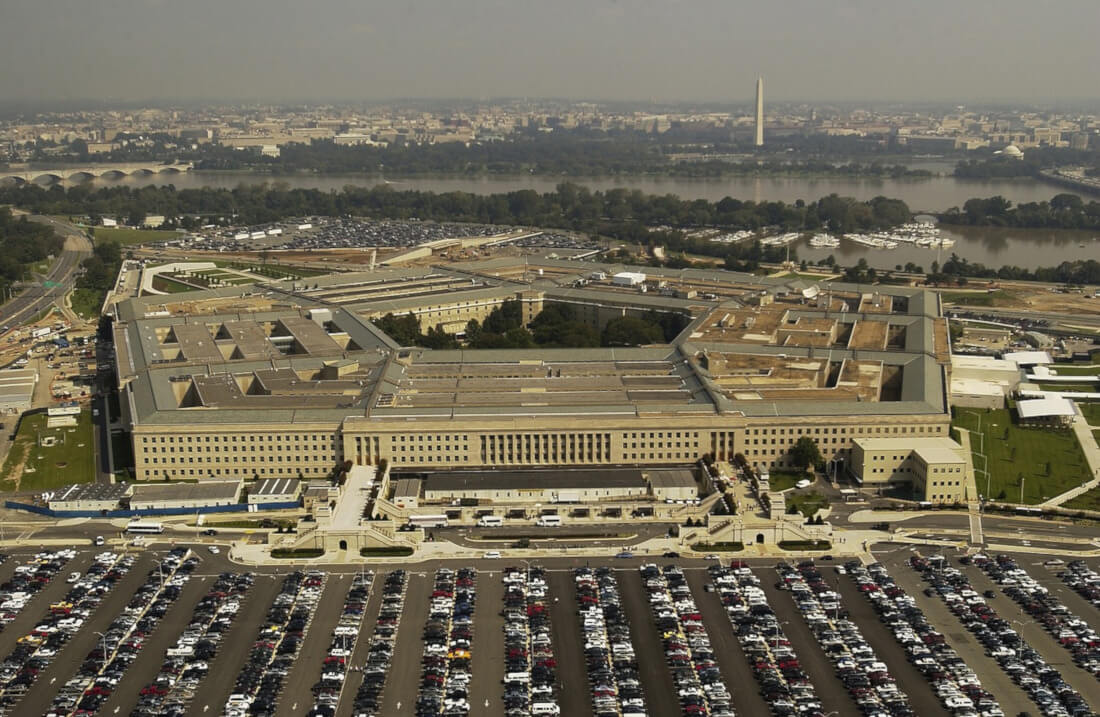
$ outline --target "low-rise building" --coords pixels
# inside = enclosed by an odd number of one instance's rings
[[[1015,403],[1020,426],[1040,427],[1064,427],[1070,425],[1077,413],[1073,401],[1067,398],[1057,397],[1048,397],[1022,400]]]
[[[89,483],[68,485],[58,489],[46,498],[49,509],[56,511],[112,511],[120,508],[120,502],[132,494],[134,486],[124,482],[107,484],[99,483]]]
[[[419,505],[419,501],[423,483],[420,479],[410,478],[402,478],[394,481],[393,501],[398,507],[413,510],[417,509]]]
[[[30,409],[34,391],[38,378],[38,372],[33,369],[8,369],[0,372],[0,411],[7,413],[21,413]]]
[[[917,496],[932,503],[964,503],[967,497],[968,467],[962,447],[950,438],[860,438],[853,441],[851,470],[856,479],[866,488],[885,488],[909,485]]]
[[[277,503],[288,503],[298,501],[301,491],[302,485],[300,480],[291,478],[275,478],[262,480],[249,490],[247,501],[249,505],[261,505]]]
[[[649,483],[654,500],[667,501],[686,501],[695,500],[700,497],[700,487],[696,480],[692,470],[685,468],[681,469],[649,469],[643,472]]]
[[[196,509],[235,504],[239,502],[242,485],[241,481],[206,481],[197,483],[177,483],[137,485],[130,500],[130,508],[134,510],[177,509]]]

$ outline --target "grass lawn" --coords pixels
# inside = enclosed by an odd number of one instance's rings
[[[295,279],[323,275],[329,272],[290,265],[274,264],[259,264],[235,261],[214,261],[215,265],[222,268],[228,268],[243,271],[250,271],[260,276],[276,279]]]
[[[966,306],[993,306],[1001,302],[1014,299],[1015,295],[1002,289],[991,292],[946,291],[940,292],[942,302]]]
[[[20,423],[18,433],[3,467],[3,481],[0,485],[4,490],[22,490],[41,491],[72,483],[92,482],[95,477],[94,463],[95,457],[91,413],[86,409],[79,415],[76,427],[46,429],[47,417],[45,413],[25,416]],[[51,447],[43,447],[36,445],[39,434],[46,436],[52,435],[64,438],[64,442]],[[33,472],[16,474],[16,469],[25,460],[25,468],[34,468]]]
[[[771,490],[778,492],[793,488],[798,481],[806,479],[812,480],[813,476],[808,473],[801,473],[776,471],[769,474],[769,483]]]
[[[1050,391],[1075,392],[1097,392],[1097,385],[1089,383],[1064,383],[1038,382],[1037,384],[1041,390]]]
[[[97,290],[84,288],[77,288],[72,292],[71,302],[73,310],[84,319],[94,319],[99,315],[105,295]]]
[[[1061,507],[1072,510],[1081,510],[1100,511],[1100,488],[1095,488],[1065,503],[1063,503]]]
[[[819,509],[829,506],[829,500],[823,495],[814,490],[807,493],[789,493],[784,495],[786,505],[788,510],[794,505],[806,518],[812,517]]]
[[[1090,426],[1100,426],[1100,402],[1078,402],[1077,404]]]
[[[988,490],[991,499],[1034,504],[1058,495],[1089,480],[1089,472],[1081,449],[1072,431],[1019,427],[1013,423],[1009,410],[1003,409],[985,412],[979,409],[955,408],[953,424],[971,431],[970,439],[974,457],[978,490],[983,494]],[[984,447],[989,478],[982,472],[983,460],[978,454]],[[978,434],[979,418],[984,441]],[[1021,501],[1021,480],[1025,491]]]
[[[744,549],[742,542],[725,542],[711,543],[701,542],[692,544],[691,549],[697,552],[738,552]]]
[[[173,239],[180,236],[176,231],[136,229],[124,228],[94,227],[94,236],[96,241],[115,241],[124,247]]]
[[[798,272],[789,272],[776,277],[782,279],[801,279],[811,281],[828,281],[832,280],[834,275],[826,274],[818,274]]]
[[[153,278],[152,285],[154,289],[168,293],[183,293],[199,289],[162,275],[158,275]]]
[[[1096,364],[1054,364],[1049,367],[1054,373],[1060,376],[1082,375],[1087,376],[1093,376],[1100,375],[1100,367]]]
[[[823,551],[831,549],[831,542],[822,540],[816,541],[802,540],[804,541],[782,541],[778,544],[781,549],[791,551]]]
[[[414,551],[412,547],[396,546],[390,547],[365,547],[360,550],[361,557],[403,557],[412,555]]]

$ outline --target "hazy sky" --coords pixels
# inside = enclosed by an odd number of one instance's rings
[[[1100,0],[779,0],[225,0],[5,0],[0,7],[0,100],[145,99],[373,100],[395,97],[447,97],[518,96],[602,99],[751,101],[755,76],[764,75],[769,100],[950,100],[954,101],[1090,99],[1100,98]]]

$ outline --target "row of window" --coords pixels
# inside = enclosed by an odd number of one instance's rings
[[[190,436],[178,436],[173,435],[165,436],[142,436],[142,444],[167,444],[236,443],[246,443],[263,442],[274,443],[299,442],[303,441],[312,442],[323,442],[328,441],[334,445],[334,436],[330,434],[253,434],[240,436],[233,434],[224,436],[220,435]]]

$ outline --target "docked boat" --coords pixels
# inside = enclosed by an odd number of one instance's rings
[[[837,238],[827,234],[816,234],[809,240],[809,245],[814,248],[837,248],[840,244],[840,240]]]

